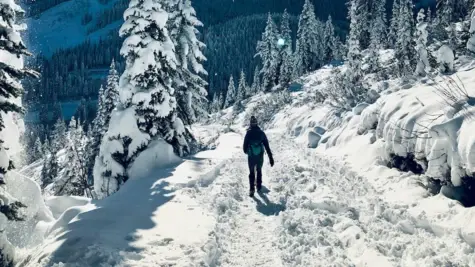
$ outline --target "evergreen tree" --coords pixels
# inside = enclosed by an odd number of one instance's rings
[[[390,26],[388,36],[388,43],[390,47],[394,48],[396,44],[398,37],[397,35],[399,27],[400,11],[400,4],[401,0],[394,0],[392,11],[392,16],[390,22]]]
[[[37,137],[35,141],[33,155],[34,155],[34,159],[35,161],[39,159],[43,158],[43,149],[42,144],[40,138],[41,137]]]
[[[96,116],[92,123],[92,129],[90,132],[90,137],[87,142],[86,148],[87,154],[87,169],[88,179],[92,180],[92,174],[97,155],[99,154],[100,145],[103,137],[107,131],[113,110],[116,108],[118,101],[119,93],[118,89],[119,85],[119,78],[114,59],[112,61],[107,79],[105,88],[101,85],[98,98],[98,107]]]
[[[470,26],[469,32],[470,36],[467,42],[467,48],[469,52],[475,53],[475,9],[473,9],[473,11],[471,15]]]
[[[17,23],[17,16],[22,17],[24,12],[20,6],[13,1],[2,1],[0,8],[1,25],[0,38],[1,36],[0,47],[1,54],[0,61],[0,96],[1,94],[0,105],[0,136],[8,134],[10,138],[16,131],[6,133],[9,127],[16,127],[16,123],[11,113],[18,113],[20,114],[24,112],[19,100],[23,95],[24,91],[20,80],[26,76],[38,77],[37,73],[23,66],[23,57],[31,55],[24,44],[19,31],[25,28]],[[6,223],[11,224],[9,221],[18,221],[24,219],[19,213],[21,208],[25,206],[10,195],[4,178],[8,171],[14,168],[13,162],[10,158],[8,151],[13,144],[7,143],[0,137],[0,185],[2,187],[0,191],[0,212],[7,218],[0,221],[0,266],[13,266],[11,255],[9,252],[13,249],[4,234]]]
[[[273,87],[278,84],[278,80],[279,62],[280,62],[278,49],[277,45],[278,41],[278,32],[277,27],[269,12],[268,18],[267,25],[264,32],[263,32],[261,41],[258,42],[256,50],[257,51],[256,56],[259,56],[261,60],[263,66],[260,72],[263,76],[263,81],[262,85],[264,90],[269,90]]]
[[[175,46],[176,57],[178,65],[176,71],[176,75],[174,78],[174,86],[177,90],[176,95],[179,112],[179,116],[187,125],[197,121],[199,117],[204,117],[207,113],[206,108],[208,104],[206,87],[208,83],[200,76],[205,76],[208,74],[202,65],[206,58],[203,53],[205,44],[198,40],[197,36],[200,32],[196,28],[204,25],[197,19],[195,10],[192,6],[190,0],[171,0],[163,2],[167,11],[169,12],[169,18],[167,22],[167,27],[171,39]],[[187,140],[191,141],[190,136]]]
[[[371,13],[372,12],[371,7],[371,1],[367,0],[356,0],[357,10],[356,14],[357,18],[357,25],[355,26],[357,35],[361,49],[363,50],[368,48],[370,44],[370,28],[372,25],[371,18],[373,17]]]
[[[386,20],[385,1],[381,0],[375,0],[373,3],[372,13],[373,15],[373,19],[371,25],[370,38],[370,42],[368,60],[368,67],[367,69],[369,73],[373,73],[377,72],[380,68],[379,57],[379,51],[385,47],[386,39]]]
[[[335,47],[333,51],[333,59],[338,60],[344,60],[346,56],[347,53],[345,45],[344,45],[340,39],[339,37],[335,38]]]
[[[54,148],[53,147],[51,151],[58,151],[63,148],[65,147],[67,141],[66,134],[67,127],[63,119],[59,117],[53,127],[53,130],[51,136],[52,144],[51,144]]]
[[[254,95],[258,93],[261,89],[260,76],[259,69],[257,66],[254,73],[253,82],[251,88],[251,94]]]
[[[415,74],[421,76],[425,76],[430,70],[430,65],[428,60],[427,41],[428,37],[427,26],[428,25],[425,19],[424,9],[421,9],[419,13],[418,12],[416,31],[415,38],[416,36],[416,45],[415,49],[418,56],[418,62],[416,68]]]
[[[107,79],[106,86],[103,90],[103,96],[98,99],[102,102],[100,111],[102,114],[100,115],[101,119],[101,130],[104,134],[106,132],[109,125],[110,120],[112,112],[116,107],[118,103],[119,97],[119,76],[114,59],[112,61]]]
[[[180,118],[177,109],[177,101],[175,95],[175,89],[177,70],[183,62],[179,62],[175,54],[175,46],[166,27],[168,19],[168,15],[165,9],[171,1],[143,0],[131,0],[128,8],[124,14],[125,21],[120,30],[120,35],[125,38],[121,53],[127,60],[125,70],[120,78],[119,89],[120,106],[113,112],[107,133],[104,137],[99,156],[94,168],[94,189],[98,197],[105,197],[117,191],[129,179],[128,171],[143,151],[147,149],[152,141],[162,139],[171,144],[176,154],[183,156],[191,152],[184,124]],[[120,128],[119,125],[128,125]]]
[[[219,112],[220,110],[219,98],[219,93],[215,92],[213,96],[213,98],[211,102],[210,103],[210,113],[212,113]]]
[[[289,15],[285,9],[284,12],[281,23],[279,45],[280,56],[279,57],[280,61],[279,74],[279,83],[283,88],[287,87],[291,80],[293,60],[292,55],[293,54],[292,49],[292,41],[291,34],[292,32],[290,28],[290,20]],[[252,88],[251,91],[255,91],[255,88]]]
[[[299,19],[297,37],[295,59],[295,69],[294,76],[299,76],[314,70],[322,63],[318,60],[322,57],[318,55],[319,52],[323,54],[321,50],[319,50],[321,43],[318,39],[322,36],[317,32],[321,31],[321,26],[317,22],[314,11],[314,5],[308,0],[306,0],[304,4],[302,12]]]
[[[42,171],[41,174],[41,188],[44,189],[55,181],[58,176],[59,172],[59,164],[57,155],[58,151],[56,146],[52,145],[48,147],[44,145],[45,155]]]
[[[412,0],[401,0],[400,7],[400,18],[398,24],[399,25],[398,36],[395,49],[395,55],[398,61],[398,71],[400,76],[405,76],[413,74],[414,68],[415,52],[413,42],[414,31],[413,12],[412,14],[413,7]]]
[[[361,24],[358,20],[360,18],[359,9],[359,0],[352,0],[349,7],[350,25],[350,31],[348,37],[348,53],[347,57],[349,70],[345,73],[347,73],[349,83],[354,85],[357,87],[361,86],[361,81],[363,74],[361,68],[361,62],[362,58],[359,38],[361,29],[360,30]]]
[[[387,38],[386,34],[387,30],[386,7],[385,9],[386,0],[373,0],[372,16],[373,18],[371,22],[370,33],[370,45],[375,46],[377,50],[383,49],[387,47]]]
[[[69,126],[69,130],[67,134],[66,159],[63,168],[64,172],[61,178],[56,181],[53,187],[54,195],[60,196],[63,195],[67,195],[84,196],[87,188],[88,188],[87,175],[87,166],[85,158],[85,154],[86,138],[84,132],[80,123],[76,122],[75,118],[73,117],[70,122]],[[88,194],[89,198],[92,195]]]
[[[325,25],[324,36],[324,61],[327,63],[333,60],[334,59],[335,51],[337,48],[337,38],[335,35],[335,31],[332,20],[331,16],[329,15],[328,19]]]
[[[438,0],[437,3],[438,17],[440,18],[440,22],[444,27],[448,27],[451,23],[455,22],[459,22],[466,18],[468,14],[470,7],[470,1],[464,0]]]
[[[237,95],[236,88],[234,82],[233,76],[231,76],[229,82],[229,84],[227,92],[225,101],[224,108],[228,108],[229,107],[235,103],[237,99]]]
[[[238,95],[238,100],[243,100],[247,98],[248,96],[248,88],[244,71],[241,71],[240,78],[238,85],[237,93]]]

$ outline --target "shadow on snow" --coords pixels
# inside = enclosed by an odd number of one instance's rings
[[[48,266],[61,262],[65,264],[74,263],[83,266],[98,266],[105,264],[114,266],[120,264],[126,254],[138,256],[144,248],[133,243],[140,238],[139,231],[155,228],[160,225],[160,221],[153,220],[154,214],[160,207],[174,198],[174,193],[166,187],[170,184],[162,179],[172,176],[180,163],[167,169],[161,169],[146,178],[131,180],[116,193],[105,199],[98,201],[93,201],[94,209],[77,215],[77,220],[64,226],[64,232],[57,237],[56,241],[62,241],[61,245],[54,251],[49,260]]]
[[[266,187],[263,186],[261,192],[258,192],[258,194],[261,199],[254,197],[253,198],[256,203],[256,210],[266,216],[275,216],[279,215],[280,212],[285,210],[285,206],[284,205],[271,202],[268,198],[266,194],[270,192]]]

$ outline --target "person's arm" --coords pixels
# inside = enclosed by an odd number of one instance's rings
[[[249,144],[249,132],[247,132],[244,139],[243,147],[243,151],[246,155],[247,153],[247,148]]]
[[[263,132],[262,131],[263,135],[263,144],[267,153],[270,159],[271,157],[272,159],[272,154],[269,144],[266,134]]]
[[[272,168],[274,165],[274,161],[273,157],[269,144],[267,137],[263,131],[263,142],[264,146],[269,158],[269,161]]]

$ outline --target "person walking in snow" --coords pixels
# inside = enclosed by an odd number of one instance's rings
[[[267,153],[271,167],[274,165],[274,160],[272,154],[266,134],[261,130],[258,124],[256,117],[252,116],[250,120],[250,126],[246,133],[244,141],[243,148],[244,153],[248,155],[248,163],[250,174],[249,173],[250,192],[250,196],[253,197],[255,190],[255,184],[259,193],[262,188],[262,168],[264,160],[264,148]],[[257,172],[257,182],[256,179],[255,172]]]

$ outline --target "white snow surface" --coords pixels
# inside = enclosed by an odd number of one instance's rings
[[[263,171],[264,191],[253,198],[248,197],[248,165],[241,147],[246,124],[246,113],[239,114],[232,125],[213,123],[193,126],[193,131],[202,142],[216,145],[216,149],[205,151],[186,159],[176,161],[170,166],[153,165],[155,155],[172,157],[169,150],[162,154],[152,148],[144,157],[132,178],[118,192],[98,202],[81,198],[49,198],[46,203],[49,216],[40,221],[43,242],[26,246],[22,266],[346,266],[415,266],[475,266],[475,208],[465,208],[458,201],[446,198],[446,187],[440,193],[430,194],[428,177],[458,184],[464,175],[474,173],[475,127],[471,115],[474,111],[471,100],[461,98],[457,107],[451,108],[436,92],[434,81],[427,79],[406,82],[392,81],[377,85],[381,96],[377,103],[360,105],[357,109],[346,112],[337,112],[325,106],[314,104],[308,98],[324,84],[330,70],[324,69],[306,77],[304,91],[292,94],[293,102],[274,114],[266,129],[276,164],[271,168],[266,157]],[[404,157],[413,154],[420,163],[428,161],[425,175],[404,173],[386,166],[391,154]],[[475,69],[465,68],[452,77],[464,84],[469,95],[475,95]],[[246,102],[246,111],[251,110],[265,94],[260,94]],[[221,112],[219,121],[226,121],[232,117],[232,107]],[[320,136],[317,148],[309,148],[309,136]]]

